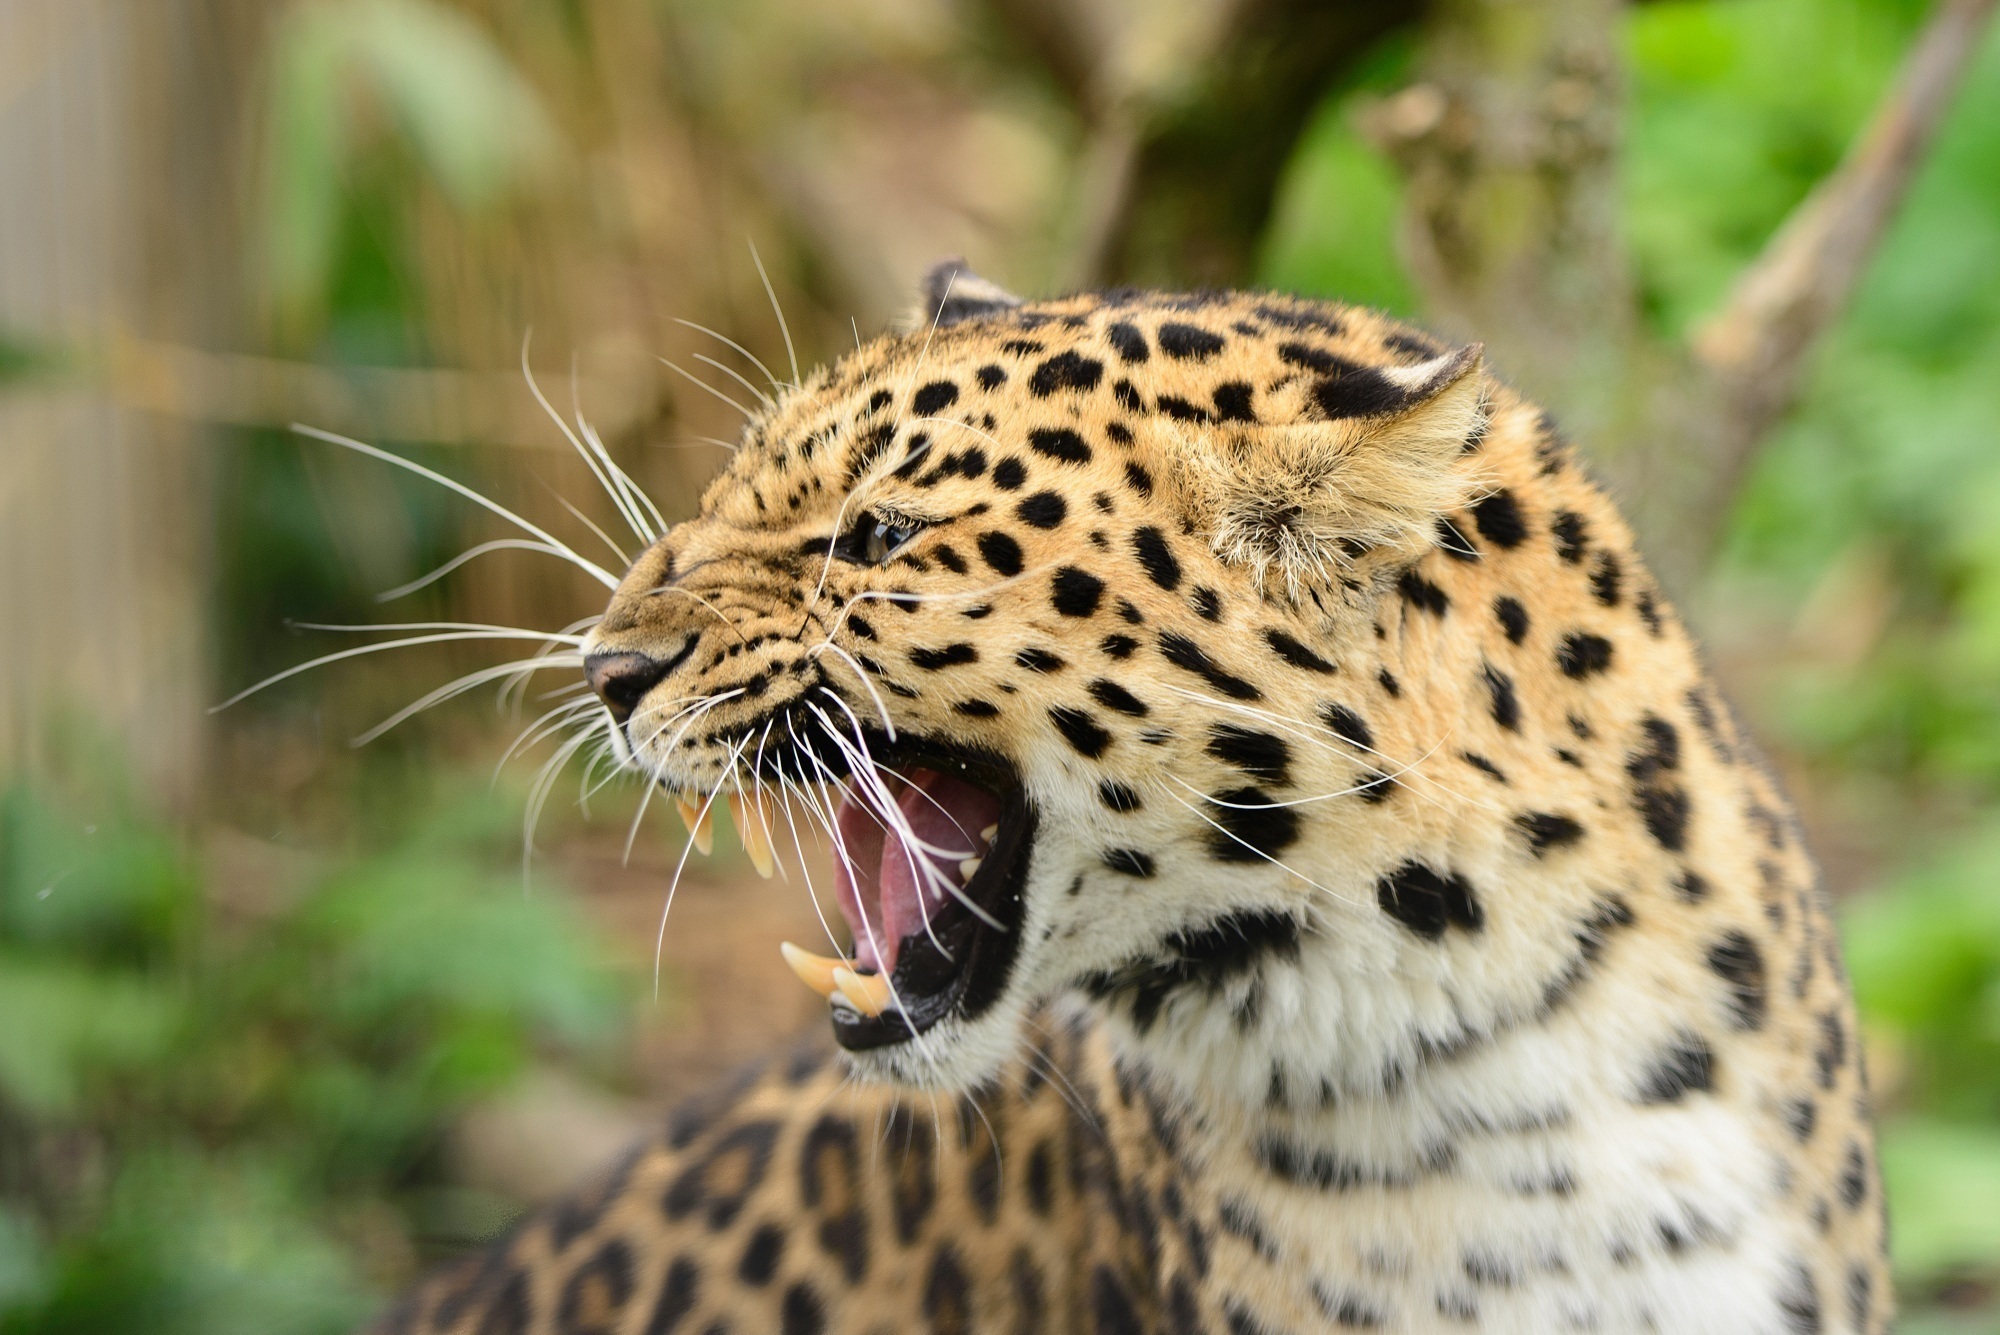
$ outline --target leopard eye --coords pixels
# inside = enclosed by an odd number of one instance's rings
[[[896,522],[873,515],[867,515],[836,544],[836,555],[855,564],[878,566],[884,564],[916,536],[920,529],[917,525]]]

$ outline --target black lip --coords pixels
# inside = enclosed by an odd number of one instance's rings
[[[896,995],[906,1005],[869,1018],[838,1004],[831,1012],[835,1039],[847,1050],[860,1051],[906,1042],[951,1017],[976,1018],[1003,994],[1019,950],[1025,884],[1038,818],[1011,765],[990,753],[905,737],[891,744],[884,738],[871,738],[869,750],[886,769],[926,768],[955,775],[1001,797],[1000,829],[979,870],[965,888],[968,897],[1002,926],[994,928],[957,901],[949,901],[931,920],[929,933],[913,934],[902,942],[891,978]]]

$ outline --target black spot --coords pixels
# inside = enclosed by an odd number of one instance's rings
[[[1092,1335],[1144,1335],[1144,1328],[1140,1321],[1132,1299],[1123,1283],[1108,1266],[1098,1265],[1093,1272],[1091,1290],[1092,1316]]]
[[[744,1283],[756,1286],[767,1284],[775,1274],[787,1236],[784,1230],[775,1225],[767,1223],[758,1227],[752,1234],[741,1256],[737,1273]]]
[[[1016,506],[1016,514],[1023,522],[1040,529],[1052,529],[1059,525],[1066,516],[1067,506],[1063,497],[1054,491],[1043,491],[1025,498]]]
[[[678,1256],[669,1267],[649,1321],[645,1328],[646,1335],[672,1335],[695,1307],[698,1294],[699,1271],[695,1262],[686,1256]]]
[[[1195,641],[1176,632],[1163,632],[1160,637],[1161,652],[1170,663],[1200,677],[1223,694],[1237,700],[1257,700],[1262,698],[1262,692],[1251,683],[1229,673],[1215,664]]]
[[[1226,346],[1223,338],[1207,330],[1186,323],[1168,322],[1159,327],[1157,338],[1162,351],[1170,357],[1182,360],[1207,360]]]
[[[1608,669],[1613,657],[1613,645],[1605,637],[1591,633],[1573,632],[1564,636],[1557,653],[1557,663],[1564,675],[1580,680]]]
[[[1218,385],[1213,392],[1216,420],[1226,422],[1230,421],[1253,422],[1257,420],[1252,407],[1252,386],[1239,380]]]
[[[1378,669],[1376,679],[1386,693],[1392,698],[1400,698],[1401,694],[1400,684],[1392,673],[1386,667]]]
[[[1543,812],[1525,812],[1514,817],[1514,824],[1527,840],[1533,854],[1538,858],[1543,857],[1552,849],[1565,847],[1578,841],[1584,835],[1584,828],[1575,820],[1565,815]]]
[[[1460,752],[1460,758],[1474,768],[1482,772],[1503,785],[1508,783],[1505,773],[1489,759],[1476,753],[1468,752]]]
[[[1512,678],[1487,664],[1482,670],[1482,677],[1491,697],[1490,712],[1496,723],[1511,731],[1519,731],[1521,713]]]
[[[1337,1326],[1346,1329],[1377,1329],[1387,1324],[1388,1316],[1356,1295],[1331,1289],[1324,1281],[1315,1281],[1312,1287],[1312,1295],[1322,1314]]]
[[[996,388],[1006,382],[1007,373],[1001,366],[991,364],[980,367],[977,373],[977,378],[982,388],[989,390]]]
[[[918,416],[933,416],[958,401],[960,395],[957,385],[949,381],[936,381],[925,385],[912,396],[912,408]]]
[[[610,1327],[594,1318],[606,1317],[615,1322],[631,1298],[635,1280],[631,1248],[623,1240],[614,1238],[603,1243],[587,1262],[572,1272],[565,1284],[559,1301],[558,1328],[565,1335],[599,1335]],[[494,1326],[490,1311],[483,1331]]]
[[[1259,1319],[1239,1300],[1231,1298],[1225,1301],[1224,1308],[1225,1325],[1229,1335],[1278,1335]]]
[[[1136,790],[1121,782],[1106,779],[1100,782],[1098,791],[1101,803],[1110,810],[1123,814],[1143,809],[1143,800]]]
[[[1128,461],[1125,466],[1125,474],[1129,487],[1143,498],[1152,496],[1153,481],[1149,472],[1138,463]]]
[[[1058,730],[1075,751],[1087,758],[1094,759],[1101,755],[1113,741],[1111,734],[1101,727],[1087,712],[1067,706],[1058,706],[1047,711]]]
[[[1406,569],[1398,579],[1398,591],[1405,600],[1420,609],[1436,616],[1444,616],[1451,602],[1445,591],[1421,576],[1413,569]]]
[[[1850,1321],[1857,1334],[1868,1331],[1868,1317],[1871,1309],[1872,1281],[1870,1273],[1863,1265],[1857,1263],[1850,1266],[1847,1278],[1847,1293]]]
[[[1865,1197],[1867,1189],[1867,1166],[1863,1150],[1857,1142],[1850,1140],[1846,1148],[1842,1169],[1838,1182],[1838,1195],[1843,1204],[1850,1210],[1857,1208]]]
[[[1343,705],[1332,703],[1322,706],[1320,716],[1325,725],[1338,737],[1356,747],[1365,750],[1373,750],[1372,731],[1360,714]]]
[[[1152,878],[1156,873],[1156,863],[1151,855],[1139,849],[1120,848],[1107,850],[1100,855],[1102,864],[1114,871],[1140,878]]]
[[[1623,576],[1622,567],[1615,554],[1607,549],[1599,552],[1590,578],[1593,594],[1598,602],[1608,607],[1619,605],[1621,595]]]
[[[1762,953],[1754,942],[1742,931],[1731,931],[1710,946],[1706,956],[1708,967],[1730,986],[1732,1022],[1738,1030],[1755,1030],[1763,1026],[1766,1010],[1766,971]]]
[[[977,661],[979,656],[975,647],[967,642],[960,642],[937,648],[920,647],[911,650],[908,656],[911,663],[922,670],[933,671]]]
[[[1588,534],[1583,517],[1575,512],[1565,510],[1558,513],[1551,524],[1551,530],[1556,540],[1557,554],[1564,562],[1575,564],[1580,562],[1587,546]]]
[[[727,1228],[762,1181],[767,1170],[779,1128],[775,1122],[760,1120],[741,1124],[717,1139],[707,1152],[686,1166],[669,1186],[662,1198],[662,1209],[670,1221],[679,1221],[701,1208],[711,1229],[717,1231]]]
[[[1527,535],[1526,524],[1517,501],[1510,491],[1500,489],[1473,505],[1472,512],[1475,525],[1482,536],[1502,549],[1512,549],[1524,541]]]
[[[1134,436],[1130,429],[1120,422],[1115,421],[1105,424],[1104,429],[1107,436],[1114,441],[1125,446],[1131,446],[1134,442]]]
[[[1211,796],[1211,819],[1218,828],[1211,830],[1207,838],[1210,855],[1218,861],[1233,863],[1255,863],[1273,859],[1298,838],[1299,818],[1294,809],[1276,804],[1275,800],[1258,788],[1246,787]]]
[[[1031,448],[1042,455],[1070,464],[1088,463],[1092,457],[1091,450],[1078,433],[1066,428],[1032,429],[1028,434],[1028,442]]]
[[[1023,567],[1023,554],[1018,542],[1008,534],[992,531],[980,536],[977,544],[983,560],[997,573],[1003,576],[1017,575]]]
[[[1683,1030],[1656,1056],[1649,1068],[1641,1077],[1637,1100],[1640,1104],[1651,1105],[1678,1102],[1691,1092],[1701,1092],[1713,1089],[1715,1058],[1711,1046],[1698,1035]]]
[[[1791,1335],[1821,1335],[1823,1324],[1820,1301],[1815,1279],[1802,1263],[1793,1262],[1791,1279],[1777,1299]]]
[[[1101,678],[1090,682],[1088,689],[1092,697],[1099,704],[1116,712],[1132,717],[1146,717],[1149,711],[1147,705],[1124,687],[1110,680]]]
[[[1449,518],[1438,516],[1435,526],[1435,543],[1450,558],[1464,562],[1473,562],[1481,559],[1481,553]]]
[[[1052,580],[1052,604],[1058,613],[1071,617],[1087,617],[1093,615],[1100,605],[1105,586],[1101,579],[1079,568],[1066,566],[1056,572]]]
[[[1362,367],[1316,381],[1312,392],[1315,402],[1330,420],[1376,416],[1400,410],[1409,402],[1409,393],[1375,369]]]
[[[1213,622],[1219,622],[1222,614],[1220,597],[1215,590],[1204,586],[1195,588],[1190,596],[1190,602],[1196,613],[1204,619]]]
[[[1182,577],[1182,570],[1165,537],[1158,528],[1144,527],[1135,531],[1133,538],[1134,550],[1142,566],[1151,579],[1162,588],[1170,591],[1178,587]]]
[[[969,699],[956,702],[953,707],[955,713],[965,717],[976,718],[996,718],[1001,712],[998,706],[984,700]]]
[[[954,1249],[948,1243],[939,1246],[933,1258],[921,1299],[922,1311],[934,1335],[969,1335],[973,1328],[972,1287]]]
[[[1664,633],[1664,619],[1659,608],[1655,592],[1649,588],[1641,588],[1635,598],[1635,608],[1650,633],[1657,638]]]
[[[1111,658],[1122,661],[1130,657],[1137,648],[1139,643],[1130,636],[1119,634],[1114,634],[1106,637],[1100,642],[1099,649]]]
[[[1675,890],[1682,901],[1688,903],[1699,903],[1707,898],[1712,890],[1705,877],[1691,870],[1683,870],[1675,880]]]
[[[1833,1089],[1838,1071],[1845,1062],[1846,1041],[1844,1028],[1838,1015],[1831,1010],[1819,1016],[1820,1040],[1815,1051],[1815,1063],[1817,1080],[1822,1089]]]
[[[890,1157],[892,1215],[898,1240],[906,1245],[912,1242],[933,1208],[937,1197],[936,1145],[929,1111],[920,1117],[908,1106],[900,1103],[890,1109],[881,1141]]]
[[[1323,375],[1345,374],[1362,370],[1361,364],[1349,360],[1317,346],[1296,342],[1281,343],[1278,350],[1281,361]]]
[[[1627,756],[1626,769],[1633,786],[1633,803],[1652,837],[1670,852],[1683,850],[1691,807],[1688,793],[1671,777],[1680,764],[1680,745],[1677,730],[1668,722],[1650,714],[1640,723],[1645,743]]]
[[[1114,397],[1121,408],[1135,414],[1144,414],[1147,410],[1143,399],[1128,379],[1118,379],[1113,386]]]
[[[1470,883],[1456,871],[1442,874],[1421,863],[1410,860],[1384,876],[1377,883],[1377,900],[1381,909],[1424,940],[1440,941],[1448,926],[1457,926],[1469,932],[1483,928],[1483,910]]]
[[[1134,325],[1128,322],[1121,321],[1111,324],[1106,331],[1107,337],[1123,362],[1127,364],[1138,364],[1148,361],[1150,350],[1141,331]]]
[[[1207,411],[1184,398],[1174,395],[1161,394],[1158,398],[1158,408],[1169,416],[1182,421],[1207,422],[1211,419]]]
[[[781,1310],[781,1335],[820,1335],[826,1328],[824,1306],[816,1292],[807,1284],[800,1282],[793,1285],[786,1291]]]
[[[1264,633],[1264,637],[1271,650],[1292,667],[1320,674],[1333,674],[1336,670],[1335,665],[1320,656],[1284,631],[1268,628]]]
[[[1529,616],[1522,602],[1510,596],[1502,595],[1495,599],[1493,606],[1496,617],[1510,643],[1518,645],[1524,640],[1530,625]]]
[[[1413,1184],[1411,1175],[1384,1166],[1368,1164],[1343,1157],[1331,1150],[1304,1146],[1276,1134],[1268,1134],[1257,1142],[1253,1151],[1260,1165],[1267,1171],[1289,1182],[1331,1192],[1344,1192],[1367,1187],[1406,1188]]]
[[[1013,659],[1018,665],[1031,671],[1045,674],[1060,670],[1066,666],[1066,661],[1054,653],[1035,647],[1029,647],[1018,650]]]
[[[1303,928],[1293,915],[1281,911],[1243,911],[1226,915],[1206,925],[1174,931],[1144,956],[1091,978],[1086,986],[1097,997],[1130,996],[1135,1027],[1149,1030],[1167,999],[1181,988],[1198,988],[1211,997],[1221,995],[1230,983],[1270,960],[1293,964],[1300,958]]]
[[[992,479],[995,486],[1006,491],[1018,490],[1025,482],[1027,474],[1026,466],[1020,459],[1008,456],[995,465],[992,472]]]
[[[1052,356],[1036,367],[1029,381],[1030,392],[1037,397],[1047,397],[1061,390],[1087,391],[1096,387],[1102,379],[1104,364],[1071,351],[1065,351]]]
[[[1206,750],[1209,755],[1264,782],[1280,785],[1289,783],[1290,746],[1278,736],[1233,724],[1219,724],[1211,728]]]
[[[969,568],[964,558],[948,545],[940,544],[933,550],[933,554],[947,569],[957,574],[965,574]]]

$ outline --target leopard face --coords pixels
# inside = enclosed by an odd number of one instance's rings
[[[1475,350],[1449,351],[1370,316],[1273,298],[1084,297],[1027,306],[959,274],[925,326],[860,350],[786,394],[755,423],[698,511],[634,563],[587,647],[623,759],[698,806],[719,791],[743,794],[783,848],[808,818],[836,838],[836,899],[853,935],[855,972],[890,985],[879,1014],[833,993],[833,1030],[862,1065],[903,1080],[969,1085],[1010,1056],[1024,1011],[1065,987],[1148,994],[1131,967],[1166,943],[1232,933],[1281,937],[1309,918],[1339,918],[1353,902],[1379,917],[1355,852],[1382,844],[1384,802],[1398,787],[1423,788],[1423,722],[1398,727],[1369,709],[1389,678],[1373,666],[1384,620],[1407,617],[1411,565],[1437,547],[1440,517],[1480,489],[1488,388]]]

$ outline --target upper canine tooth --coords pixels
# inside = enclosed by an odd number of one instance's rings
[[[845,966],[832,969],[832,979],[840,994],[858,1011],[867,1016],[878,1016],[891,1005],[892,995],[888,979],[880,974],[862,975]]]
[[[733,816],[743,848],[760,876],[767,879],[775,873],[775,860],[770,831],[770,813],[764,801],[758,796],[745,798],[732,794],[729,799]]]
[[[958,870],[962,883],[969,883],[982,864],[983,858],[974,857],[962,860],[958,865]]]
[[[713,838],[711,814],[712,802],[706,801],[699,795],[690,791],[675,794],[675,801],[677,809],[690,834],[693,845],[703,855],[711,854]]]
[[[799,979],[821,996],[830,999],[838,989],[835,979],[836,971],[852,971],[854,961],[820,956],[804,950],[788,941],[780,944],[781,956]]]

